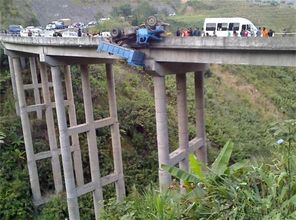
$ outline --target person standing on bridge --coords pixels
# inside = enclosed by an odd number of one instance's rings
[[[264,27],[263,27],[261,36],[264,38],[268,38],[269,37],[268,32],[268,30]]]
[[[29,28],[28,32],[28,36],[31,37],[32,37],[32,32]]]
[[[82,35],[81,29],[79,27],[78,29],[78,34],[77,32],[78,37],[81,37]]]
[[[259,27],[256,33],[256,37],[261,37],[261,27]]]
[[[271,28],[268,33],[269,38],[270,37],[273,37],[274,36],[274,32]]]
[[[180,36],[184,37],[188,37],[189,36],[189,32],[188,29],[185,28],[182,32],[182,35]]]

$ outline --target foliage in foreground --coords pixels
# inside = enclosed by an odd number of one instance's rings
[[[190,160],[191,172],[186,172],[178,168],[166,165],[161,166],[175,177],[185,182],[182,187],[186,187],[186,193],[181,194],[176,190],[180,187],[172,186],[167,192],[161,193],[151,189],[147,190],[142,196],[135,192],[122,204],[116,204],[112,199],[106,207],[102,219],[179,219],[183,218],[188,219],[277,219],[296,219],[296,182],[295,178],[296,170],[295,162],[296,160],[295,151],[296,135],[295,137],[296,125],[296,120],[288,120],[283,123],[274,125],[270,130],[276,139],[281,137],[284,142],[276,145],[275,155],[273,159],[267,162],[261,161],[252,161],[246,160],[230,165],[229,164],[233,147],[233,143],[227,142],[214,162],[207,170],[207,172],[202,172],[202,165],[192,154]]]
[[[11,118],[8,119],[0,116],[0,187],[0,219],[6,220],[15,219],[31,219],[33,216],[33,205],[32,203],[28,175],[26,167],[24,147],[21,135],[20,122],[19,120],[14,120]]]
[[[26,165],[25,152],[21,128],[20,119],[15,116],[14,101],[12,94],[11,87],[9,84],[10,80],[9,71],[1,71],[0,74],[0,220],[23,219],[33,219],[33,207],[30,190],[28,173]]]

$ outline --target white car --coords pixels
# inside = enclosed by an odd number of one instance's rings
[[[87,25],[87,27],[91,27],[96,25],[98,23],[95,21],[90,21]]]
[[[35,37],[43,37],[44,35],[44,31],[42,29],[35,27],[37,28],[34,28],[30,31],[32,31],[32,36]]]
[[[24,37],[28,37],[29,36],[29,32],[31,32],[31,37],[43,37],[44,35],[44,31],[40,28],[32,26],[29,26],[27,27],[23,30],[20,32],[20,36]]]
[[[56,25],[53,23],[48,23],[50,24],[46,25],[46,30],[52,30],[56,29]]]

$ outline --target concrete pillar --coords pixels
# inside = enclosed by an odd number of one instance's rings
[[[69,117],[70,127],[78,125],[77,124],[76,112],[73,94],[72,82],[71,75],[70,65],[66,65],[68,66],[65,66],[65,83],[66,89],[67,99],[69,103],[69,107],[68,111]],[[84,184],[84,180],[82,163],[81,152],[78,134],[73,134],[71,137],[71,143],[75,150],[73,154],[74,164],[75,175],[76,179],[76,183],[78,186],[82,186]]]
[[[171,176],[165,171],[161,169],[161,164],[168,164],[170,163],[169,152],[168,129],[167,114],[167,101],[166,97],[165,78],[163,77],[155,76],[154,79],[154,89],[155,103],[156,119],[157,141],[158,148],[159,168],[159,178],[160,190],[163,191],[167,189],[167,188],[170,184],[171,180]]]
[[[32,82],[34,89],[34,96],[35,104],[40,104],[40,94],[38,86],[37,70],[36,65],[35,57],[29,57],[30,69],[32,78]],[[38,110],[37,108],[37,117],[38,119],[42,119],[42,111],[40,107]]]
[[[182,149],[185,153],[185,159],[179,162],[179,167],[184,170],[188,171],[189,169],[188,157],[189,155],[189,143],[188,124],[188,120],[187,99],[187,93],[186,88],[187,90],[186,81],[186,74],[176,74],[177,94],[177,102],[178,122],[179,146],[179,149]]]
[[[63,91],[61,79],[61,74],[58,66],[52,66],[51,69],[53,81],[54,94],[56,106],[57,118],[59,130],[59,135],[61,150],[62,159],[64,175],[66,189],[67,201],[69,215],[69,219],[72,220],[80,219],[78,201],[77,196],[77,192],[75,186],[75,181],[73,169],[72,158],[70,147],[69,135],[68,135],[64,99]]]
[[[90,166],[92,182],[95,183],[96,188],[93,193],[93,197],[94,205],[95,209],[96,219],[99,219],[99,214],[103,205],[103,195],[100,176],[99,160],[98,155],[97,143],[96,136],[96,132],[94,126],[93,106],[91,96],[90,82],[89,80],[88,65],[81,65],[82,77],[82,83],[83,97],[85,112],[86,123],[90,126],[90,130],[87,133],[88,146],[89,154]]]
[[[15,105],[16,113],[19,117],[20,116],[20,112],[18,100],[17,95],[16,85],[15,72],[13,66],[13,61],[11,57],[9,56],[8,55],[9,69],[10,69],[11,81],[13,90],[13,94],[15,101]]]
[[[39,182],[38,173],[33,147],[32,137],[29,118],[28,113],[26,110],[27,105],[26,104],[23,81],[22,77],[20,60],[17,56],[12,58],[13,67],[16,79],[16,88],[19,104],[21,121],[23,133],[26,152],[27,161],[29,174],[31,187],[33,198],[34,201],[38,201],[41,200],[41,195]]]
[[[48,82],[48,75],[47,71],[46,64],[42,63],[40,63],[40,71],[42,87],[42,91],[44,103],[46,104],[45,115],[49,144],[50,149],[52,157],[51,156],[51,161],[53,176],[55,188],[56,193],[59,193],[63,191],[63,183],[62,178],[61,167],[59,157],[57,141],[55,130],[53,112],[51,104],[51,99],[49,87]]]
[[[202,139],[202,146],[198,149],[197,150],[197,157],[199,160],[205,164],[207,164],[208,160],[207,151],[206,141],[205,120],[204,107],[205,109],[204,98],[204,71],[197,71],[199,72],[195,72],[195,90],[196,110],[196,120],[197,132],[197,136]]]
[[[112,147],[113,151],[113,156],[115,173],[118,175],[118,179],[115,183],[117,199],[117,201],[123,201],[123,200],[125,196],[125,188],[123,170],[122,159],[121,148],[120,135],[118,119],[117,112],[116,96],[115,89],[114,75],[112,69],[112,64],[106,64],[107,81],[108,87],[109,110],[111,118],[116,122],[111,126]]]
[[[21,68],[24,69],[26,68],[26,58],[24,57],[20,57]]]

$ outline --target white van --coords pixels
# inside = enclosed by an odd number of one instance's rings
[[[229,37],[230,37],[234,35],[234,33],[237,33],[237,36],[240,36],[241,31],[243,30],[247,31],[249,37],[250,36],[256,36],[257,29],[253,23],[247,19],[239,17],[234,17],[230,18],[206,18],[204,24],[204,28],[205,36]]]

